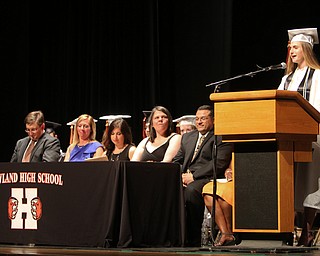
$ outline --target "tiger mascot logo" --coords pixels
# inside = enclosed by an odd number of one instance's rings
[[[42,216],[42,203],[40,198],[38,197],[36,197],[32,199],[30,203],[31,205],[31,209],[30,209],[32,217],[35,220],[39,220]],[[8,218],[11,220],[15,219],[17,215],[18,211],[19,201],[14,197],[10,197],[8,201]]]

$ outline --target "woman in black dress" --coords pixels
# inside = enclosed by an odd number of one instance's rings
[[[127,122],[123,118],[119,118],[112,121],[106,133],[106,130],[103,136],[102,143],[105,148],[105,153],[110,161],[130,161],[136,149],[136,148],[132,142],[132,135],[131,130]]]

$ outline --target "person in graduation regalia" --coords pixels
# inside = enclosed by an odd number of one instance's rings
[[[298,91],[314,108],[320,112],[320,65],[316,57],[313,46],[319,43],[317,28],[307,28],[305,29],[298,29],[288,30],[289,40],[289,54],[287,63],[286,74],[282,79],[281,83],[278,89],[283,90]],[[312,143],[313,153],[313,161],[310,163],[296,163],[295,168],[295,208],[296,212],[303,211],[302,233],[297,245],[308,246],[312,245],[313,236],[311,231],[317,210],[320,210],[320,189],[318,186],[317,179],[320,175],[320,137],[318,134],[317,141]],[[298,222],[296,217],[296,224]]]
[[[307,29],[300,29],[288,30],[288,32],[290,43],[289,45],[290,49],[287,63],[286,74],[282,79],[281,83],[278,88],[280,90],[298,91],[316,109],[320,112],[320,65],[313,50],[313,45],[319,43],[317,28],[309,28]]]

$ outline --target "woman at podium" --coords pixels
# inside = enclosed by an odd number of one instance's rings
[[[288,30],[289,40],[289,47],[286,73],[282,80],[278,90],[284,90],[297,91],[316,109],[320,112],[320,65],[313,50],[313,45],[319,43],[317,28],[307,28],[305,29],[298,29]],[[317,189],[314,181],[318,179],[314,175],[319,176],[320,164],[320,139],[318,134],[317,142],[312,144],[313,150],[313,163],[298,163],[295,167],[295,178],[296,182],[295,187],[295,206],[296,210],[302,207],[302,201],[304,200],[303,205],[304,217],[303,230],[298,245],[309,246],[312,244],[313,236],[311,232],[317,209],[320,209],[320,189],[311,195],[307,196],[305,200],[304,199],[306,194],[309,194]]]
[[[307,29],[300,29],[288,30],[289,40],[290,40],[288,61],[287,62],[286,75],[282,79],[281,83],[278,89],[283,90],[297,91],[315,108],[320,112],[320,65],[313,50],[313,45],[319,43],[317,28],[309,28]]]

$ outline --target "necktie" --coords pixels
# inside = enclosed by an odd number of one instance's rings
[[[197,154],[205,138],[205,136],[201,136],[199,140],[198,144],[195,149],[192,159],[192,161]]]
[[[35,141],[31,141],[25,152],[24,157],[23,156],[22,162],[30,162],[30,159],[31,153],[35,145]]]

